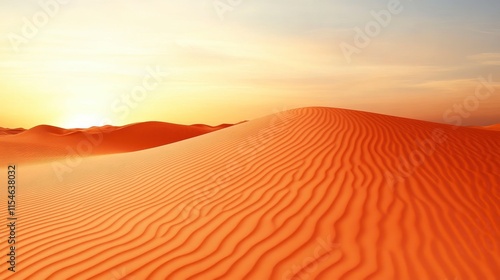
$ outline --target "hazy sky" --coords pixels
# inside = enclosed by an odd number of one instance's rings
[[[180,1],[158,0],[139,1],[123,0],[52,0],[30,1],[0,0],[0,127],[31,127],[42,123],[66,127],[96,125],[105,122],[116,125],[153,120],[187,124],[235,122],[263,116],[283,109],[310,106],[340,107],[441,122],[481,125],[500,122],[500,0],[377,1],[231,0],[192,0]]]

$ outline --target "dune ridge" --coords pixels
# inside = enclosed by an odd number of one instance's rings
[[[76,149],[80,144],[82,152],[78,153],[86,156],[129,152],[152,148],[180,141],[232,126],[231,124],[223,124],[218,126],[200,125],[182,125],[160,122],[144,122],[119,127],[115,126],[92,127],[85,129],[68,129],[47,125],[40,125],[27,130],[23,129],[4,129],[0,136],[0,155],[12,161],[22,163],[37,162],[67,156],[70,152],[77,153]],[[6,164],[6,162],[0,158],[0,163]]]
[[[500,124],[494,124],[494,125],[474,127],[475,128],[487,130],[500,131]]]
[[[19,194],[19,215],[22,219],[22,237],[18,244],[21,260],[15,277],[7,271],[5,261],[0,264],[0,279],[495,279],[499,275],[500,191],[500,132],[465,128],[348,110],[327,108],[303,108],[280,113],[176,143],[131,153],[103,155],[86,158],[63,182],[57,181],[49,163],[19,165],[22,189]],[[416,151],[425,156],[420,164],[405,165]],[[420,144],[427,143],[427,151]],[[4,253],[5,242],[0,244]]]

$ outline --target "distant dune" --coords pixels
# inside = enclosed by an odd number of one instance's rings
[[[37,126],[28,130],[22,129],[0,129],[0,163],[6,164],[6,160],[20,163],[35,162],[67,156],[69,154],[94,155],[119,153],[136,151],[160,146],[180,141],[232,126],[227,124],[217,126],[199,125],[187,126],[161,122],[143,122],[120,127],[111,126],[97,127],[86,129],[66,129],[45,125]]]
[[[0,263],[0,279],[365,279],[498,279],[500,272],[500,133],[496,131],[464,128],[356,111],[326,108],[303,108],[279,113],[182,141],[135,152],[93,156],[72,164],[60,159],[34,164],[18,164],[20,236],[18,243],[20,262],[16,274],[8,273],[5,260]],[[51,139],[36,149],[53,149],[58,145],[72,145],[82,138],[81,132],[66,132],[46,126],[10,136],[13,143],[28,143],[42,134],[51,133]],[[143,128],[131,126],[114,130],[111,140],[116,146],[97,147],[96,151],[127,151],[160,143],[144,139]],[[201,134],[198,127],[177,127],[181,139]],[[164,124],[146,124],[148,133],[153,134]],[[63,173],[54,166],[71,165]],[[7,242],[0,242],[1,252],[6,252]],[[0,205],[6,205],[5,196],[1,196]]]
[[[0,127],[0,136],[5,135],[14,135],[22,132],[26,130],[22,128],[12,129],[4,128]]]
[[[475,128],[489,130],[500,131],[500,124],[494,124],[496,125],[484,126],[477,126],[473,128]]]

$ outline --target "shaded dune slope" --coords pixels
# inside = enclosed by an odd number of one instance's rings
[[[19,217],[22,237],[18,243],[20,260],[16,277],[7,271],[5,261],[0,264],[0,279],[385,279],[497,279],[499,274],[500,192],[500,136],[498,132],[466,128],[455,129],[450,126],[355,111],[324,108],[303,108],[289,111],[255,120],[198,137],[156,148],[124,154],[104,155],[87,158],[59,183],[49,163],[20,167]],[[420,154],[424,154],[419,164],[399,165]],[[0,247],[5,253],[7,243],[1,242]]]
[[[42,161],[48,158],[64,157],[69,154],[95,155],[128,152],[142,150],[176,142],[198,136],[224,128],[232,126],[227,123],[219,126],[197,125],[187,126],[161,122],[143,122],[120,127],[111,126],[95,127],[84,129],[67,129],[46,125],[40,125],[28,130],[17,129],[9,130],[4,130],[4,135],[0,134],[0,155],[12,162],[31,162]],[[0,159],[0,163],[4,163],[4,160]]]
[[[22,128],[11,129],[7,128],[4,128],[0,127],[0,136],[5,135],[14,135],[22,132],[26,130]]]

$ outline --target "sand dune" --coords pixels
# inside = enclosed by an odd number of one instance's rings
[[[0,127],[0,136],[3,135],[14,135],[22,132],[26,130],[22,128],[11,129],[5,128]]]
[[[3,261],[0,266],[0,279],[384,279],[498,279],[500,253],[500,132],[463,128],[362,112],[325,108],[303,108],[269,116],[172,144],[130,153],[102,155],[85,158],[59,181],[53,169],[53,161],[27,165],[19,164],[19,205],[20,227],[18,272],[13,276]],[[140,136],[131,128],[120,131],[133,147]],[[29,131],[17,136],[32,138]],[[0,248],[6,252],[6,242],[1,242]],[[0,204],[6,205],[5,195]]]
[[[487,130],[500,131],[500,124],[497,124],[493,125],[478,127],[474,127],[477,128]]]
[[[200,124],[190,126],[159,122],[145,122],[119,127],[112,126],[96,127],[85,129],[67,129],[46,125],[40,125],[28,130],[22,129],[0,129],[0,156],[0,164],[7,164],[6,160],[23,163],[42,161],[51,158],[63,157],[71,154],[96,155],[128,152],[142,150],[176,142],[232,126],[228,123],[214,127]]]

